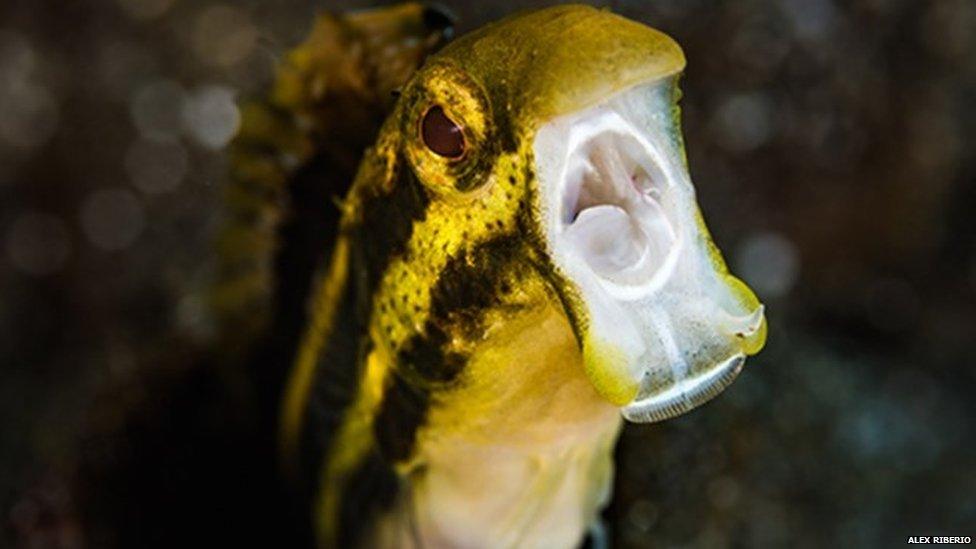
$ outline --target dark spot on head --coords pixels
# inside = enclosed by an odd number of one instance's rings
[[[356,228],[354,235],[356,242],[356,259],[362,261],[361,267],[365,272],[367,279],[364,295],[371,295],[393,259],[404,255],[416,222],[425,218],[430,199],[423,186],[416,178],[412,170],[403,168],[406,164],[402,157],[399,161],[395,181],[390,192],[370,197],[363,204],[363,220]]]
[[[431,316],[434,321],[458,323],[463,331],[478,332],[483,311],[498,301],[497,288],[505,272],[510,268],[513,260],[519,252],[521,241],[516,235],[508,234],[499,236],[478,245],[471,250],[464,250],[450,259],[440,273],[437,283],[430,290],[430,304]]]
[[[410,338],[403,346],[398,354],[398,364],[408,378],[421,385],[432,383],[443,383],[452,381],[462,368],[467,359],[464,355],[447,349],[450,339],[449,335],[432,320],[428,320],[425,324],[425,331]]]

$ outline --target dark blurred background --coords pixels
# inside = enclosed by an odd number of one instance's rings
[[[688,60],[682,105],[689,158],[705,217],[732,267],[766,302],[770,324],[769,344],[725,394],[701,410],[665,424],[626,427],[619,450],[616,498],[608,512],[620,547],[672,547],[890,545],[913,535],[976,535],[976,247],[976,3],[968,1],[694,0],[606,2],[613,10],[661,29],[683,44]],[[268,86],[277,59],[306,35],[315,12],[372,6],[370,2],[126,0],[7,0],[0,5],[0,361],[0,509],[4,540],[24,546],[85,546],[67,479],[77,455],[79,438],[89,424],[119,421],[94,406],[117,386],[116,399],[153,399],[152,384],[133,382],[175,336],[204,341],[214,329],[203,295],[214,263],[210,242],[218,220],[225,147],[240,123],[236,100]],[[548,3],[493,1],[478,4],[442,2],[458,15],[462,32],[519,9]]]

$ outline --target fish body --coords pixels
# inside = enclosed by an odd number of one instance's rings
[[[613,471],[611,455],[623,418],[656,422],[682,413],[717,395],[739,373],[745,356],[759,351],[766,336],[762,306],[744,284],[729,274],[702,221],[688,175],[679,124],[677,79],[686,62],[678,45],[664,34],[606,11],[580,6],[561,6],[509,17],[458,39],[430,57],[405,81],[339,205],[340,215],[326,261],[309,272],[309,304],[296,344],[281,410],[281,447],[284,463],[307,489],[318,542],[322,547],[569,547],[579,544],[609,498]]]

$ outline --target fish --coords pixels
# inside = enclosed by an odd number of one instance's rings
[[[722,392],[766,342],[764,307],[746,284],[731,274],[710,235],[695,197],[680,127],[679,80],[686,63],[681,47],[664,33],[606,10],[580,5],[564,5],[515,14],[449,41],[450,17],[415,4],[377,10],[365,19],[393,32],[401,49],[378,50],[399,61],[384,83],[390,101],[377,100],[362,125],[375,133],[371,144],[350,148],[363,154],[348,185],[335,189],[327,161],[317,173],[286,168],[311,162],[323,142],[343,144],[343,131],[357,131],[355,124],[329,128],[329,118],[349,110],[332,100],[300,96],[290,104],[288,91],[315,90],[317,73],[326,88],[338,64],[312,64],[321,42],[309,41],[290,57],[275,86],[278,107],[246,111],[242,142],[289,143],[267,171],[244,153],[233,160],[239,179],[269,180],[274,193],[287,193],[286,179],[298,177],[318,194],[291,196],[292,219],[322,214],[328,192],[338,192],[336,221],[308,223],[304,247],[243,270],[231,259],[224,262],[226,273],[243,273],[218,300],[234,337],[248,339],[274,307],[245,308],[243,296],[264,296],[276,269],[304,256],[297,283],[277,286],[292,298],[276,305],[294,313],[288,353],[267,367],[285,371],[278,422],[281,464],[306,500],[319,547],[572,547],[600,537],[599,514],[611,499],[614,446],[624,422],[661,422],[693,410]],[[320,39],[355,24],[334,19],[317,27]],[[266,231],[259,241],[266,258],[275,246],[291,250]],[[228,242],[248,241],[245,230],[228,230]],[[290,217],[276,212],[264,228]],[[334,54],[362,59],[362,49]]]

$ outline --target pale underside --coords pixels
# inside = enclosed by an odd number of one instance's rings
[[[579,348],[565,315],[550,302],[538,300],[543,282],[534,279],[525,290],[528,299],[538,304],[494,324],[466,369],[463,385],[455,392],[444,396],[432,407],[427,424],[419,433],[415,459],[402,468],[403,488],[394,511],[383,518],[368,546],[406,548],[537,548],[574,547],[595,523],[600,509],[608,503],[613,475],[612,451],[622,422],[618,410],[597,394],[582,370]]]

